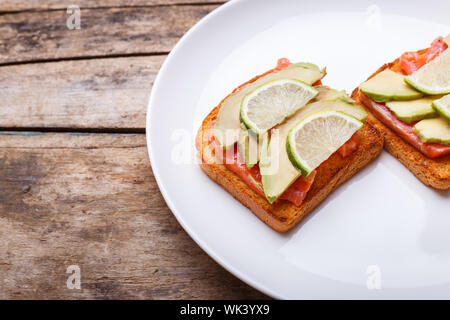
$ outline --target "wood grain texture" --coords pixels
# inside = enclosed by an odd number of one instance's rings
[[[6,66],[0,67],[0,127],[7,128],[27,127],[34,128],[97,128],[102,129],[106,128],[119,129],[129,128],[143,131],[145,127],[145,121],[146,109],[153,82],[165,56],[150,56],[148,57],[132,57],[109,59],[100,59],[56,62],[52,63]]]
[[[0,299],[73,299],[82,298],[105,299],[248,299],[263,299],[267,297],[238,280],[210,259],[184,232],[167,207],[154,180],[148,159],[144,135],[66,133],[0,132]],[[0,8],[0,128],[40,128],[44,130],[77,129],[144,130],[148,96],[156,74],[169,51],[184,33],[200,19],[221,3],[210,0],[76,0],[1,0]],[[74,3],[81,7],[81,30],[68,30],[66,7]],[[81,267],[81,290],[68,290],[66,269],[70,264]]]
[[[19,14],[6,14],[0,15],[0,64],[32,61],[53,60],[86,57],[100,57],[107,56],[168,53],[184,33],[204,16],[220,5],[210,5],[162,6],[134,8],[85,9],[81,11],[81,29],[68,30],[66,22],[68,16],[65,10],[37,12],[23,12]]]
[[[38,10],[61,9],[65,9],[70,5],[75,4],[82,8],[112,7],[125,6],[131,7],[132,6],[153,6],[160,5],[183,4],[219,3],[225,1],[205,0],[130,0],[126,1],[122,0],[75,0],[77,1],[69,0],[2,0],[0,3],[0,12],[6,12],[10,11],[14,12],[24,10]]]
[[[0,135],[0,237],[0,298],[16,299],[31,298],[83,298],[106,299],[120,298],[173,299],[238,299],[267,298],[237,279],[217,265],[190,239],[173,217],[158,190],[148,161],[144,135],[82,134],[4,133]],[[81,290],[69,290],[66,286],[66,268],[70,265],[78,265],[81,270]]]

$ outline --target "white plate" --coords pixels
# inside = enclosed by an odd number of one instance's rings
[[[324,84],[350,92],[385,62],[393,60],[403,52],[427,47],[436,36],[450,33],[449,19],[450,2],[442,0],[412,1],[310,1],[290,0],[282,1],[245,0],[229,2],[204,18],[183,37],[166,60],[157,78],[151,95],[147,117],[147,136],[152,167],[163,196],[177,219],[193,239],[214,259],[232,273],[252,286],[273,297],[294,299],[301,298],[450,298],[450,229],[449,192],[437,192],[423,185],[396,160],[384,152],[377,161],[363,170],[331,195],[299,225],[287,234],[279,234],[262,223],[247,209],[205,175],[195,163],[194,136],[203,118],[236,86],[273,67],[278,57],[287,57],[293,61],[310,61],[328,68]]]

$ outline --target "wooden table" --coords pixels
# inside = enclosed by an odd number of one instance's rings
[[[146,107],[153,80],[168,53],[183,34],[201,18],[222,4],[207,0],[99,0],[0,0],[0,298],[17,299],[137,298],[142,299],[240,299],[267,298],[225,271],[200,249],[181,228],[166,205],[155,182],[147,155],[145,136]],[[81,6],[81,29],[69,29],[67,7],[72,4]],[[80,268],[81,289],[68,289],[66,269],[73,264]]]

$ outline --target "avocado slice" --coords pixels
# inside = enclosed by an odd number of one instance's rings
[[[319,92],[318,96],[313,100],[311,102],[308,106],[312,105],[316,108],[320,109],[320,111],[326,111],[330,110],[343,112],[356,118],[361,121],[365,121],[367,117],[367,113],[364,108],[359,105],[355,104],[355,101],[348,96],[344,90],[339,90],[333,89],[327,86],[319,86],[315,88],[317,88]],[[322,102],[319,104],[316,102]]]
[[[263,134],[260,159],[260,170],[262,178],[262,183],[264,192],[269,203],[272,203],[302,174],[297,168],[293,166],[288,157],[285,145],[289,129],[295,125],[294,121],[299,118],[294,117],[289,120],[277,130],[273,130],[269,139],[268,133]]]
[[[319,67],[310,63],[297,63],[277,72],[270,73],[245,86],[239,91],[230,95],[223,101],[217,117],[216,123],[214,125],[214,135],[224,149],[232,146],[239,140],[240,124],[240,108],[242,100],[246,95],[265,83],[283,78],[300,80],[308,84],[313,84],[324,77],[326,73],[325,69],[319,69]]]
[[[383,102],[395,100],[412,100],[420,98],[424,95],[423,94],[413,89],[404,82],[404,76],[388,69],[386,69],[360,85],[359,89],[365,94],[375,101],[378,102]]]
[[[336,98],[340,98],[344,97],[346,100],[347,98],[353,101],[348,96],[345,91],[346,90],[339,90],[333,89],[327,86],[321,85],[322,86],[318,86],[314,87],[319,91],[318,95],[310,102],[320,101],[331,100],[335,100]]]
[[[386,106],[395,114],[397,118],[407,123],[435,117],[437,115],[432,105],[433,101],[437,98],[433,97],[427,97],[419,99],[408,101],[394,101],[386,102]]]
[[[450,122],[445,119],[441,117],[430,119],[420,120],[414,127],[414,132],[420,137],[421,141],[426,143],[429,142],[434,142],[446,145],[450,145]]]
[[[286,148],[286,143],[287,137],[291,129],[300,121],[306,117],[314,113],[331,110],[343,112],[365,122],[368,113],[363,108],[350,102],[348,96],[342,96],[340,97],[333,97],[332,100],[325,100],[313,102],[308,104],[302,109],[284,123],[277,126],[271,133],[271,138],[266,134],[263,138],[260,154],[260,165],[263,187],[267,200],[272,203],[302,174],[290,161]]]
[[[243,123],[241,123],[240,136],[239,134],[238,146],[240,153],[243,155],[247,168],[250,169],[259,161],[258,143],[258,139],[253,132],[247,129]]]

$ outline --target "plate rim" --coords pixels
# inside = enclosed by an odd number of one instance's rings
[[[154,169],[152,165],[155,161],[151,146],[152,144],[150,133],[150,120],[153,112],[152,108],[154,97],[153,93],[160,86],[161,78],[174,55],[191,36],[208,21],[212,19],[218,14],[241,0],[230,0],[209,13],[201,19],[183,35],[170,52],[159,70],[154,82],[148,99],[146,117],[146,137],[147,151],[150,161],[151,168],[159,189],[167,205],[178,222],[187,233],[192,240],[218,264],[234,276],[253,288],[275,299],[287,299],[281,295],[243,274],[234,267],[227,263],[219,256],[208,245],[198,238],[196,234],[186,223],[175,207],[162,183],[162,179],[157,170]]]
[[[175,206],[176,201],[172,202],[172,199],[168,191],[164,186],[163,179],[160,172],[153,167],[153,163],[156,163],[156,156],[153,152],[152,145],[152,139],[150,135],[152,114],[157,111],[154,101],[154,92],[158,91],[167,68],[171,64],[174,57],[185,43],[189,41],[194,34],[207,23],[218,15],[229,9],[237,3],[245,2],[245,0],[230,0],[230,1],[216,8],[197,22],[195,25],[184,34],[171,51],[163,63],[156,77],[148,100],[146,118],[146,135],[147,149],[153,173],[159,189],[172,213],[183,228],[194,242],[217,263],[231,274],[250,286],[263,293],[275,299],[289,299],[289,296],[284,295],[281,291],[267,287],[259,279],[254,277],[251,273],[242,271],[231,262],[227,261],[227,256],[222,257],[213,246],[206,241],[201,240],[201,235],[189,227],[188,223],[181,213],[182,210],[178,211]],[[399,296],[392,298],[388,294],[387,299],[399,299]],[[375,297],[366,297],[362,299],[379,299]]]

